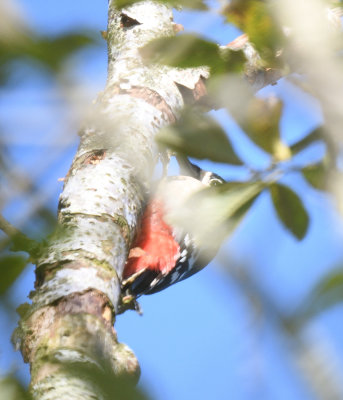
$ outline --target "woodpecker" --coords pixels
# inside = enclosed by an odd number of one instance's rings
[[[202,250],[196,246],[193,236],[181,228],[167,222],[166,217],[171,205],[175,208],[181,207],[183,202],[193,193],[206,187],[221,184],[225,182],[220,176],[212,172],[203,170],[185,158],[177,157],[182,175],[164,178],[158,189],[149,201],[143,215],[140,230],[129,253],[128,259],[124,269],[122,285],[124,296],[136,298],[144,294],[153,294],[189,277],[199,271],[207,265],[215,255]]]

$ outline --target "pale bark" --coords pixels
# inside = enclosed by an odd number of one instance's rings
[[[129,248],[135,233],[149,188],[153,170],[158,160],[158,149],[154,139],[155,133],[162,127],[176,119],[184,100],[177,85],[193,90],[202,77],[207,76],[206,69],[192,69],[182,70],[155,65],[144,65],[137,49],[156,37],[174,35],[174,25],[170,8],[150,1],[134,5],[119,12],[114,8],[114,2],[110,0],[107,38],[108,42],[108,77],[105,89],[98,97],[91,115],[80,132],[80,145],[65,180],[64,188],[59,200],[58,229],[48,240],[37,261],[35,291],[31,293],[32,304],[22,308],[22,317],[14,337],[15,342],[22,352],[25,361],[30,363],[32,376],[31,390],[35,399],[93,399],[102,397],[93,385],[76,374],[64,371],[63,363],[81,363],[97,365],[99,358],[107,360],[116,375],[125,372],[136,377],[139,373],[139,365],[134,355],[126,346],[118,344],[113,325],[120,298],[120,281]]]

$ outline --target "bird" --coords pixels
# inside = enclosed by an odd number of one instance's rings
[[[204,170],[192,163],[185,157],[177,156],[181,175],[167,177],[163,178],[148,202],[143,214],[140,228],[131,248],[128,257],[123,273],[122,288],[124,302],[129,303],[142,295],[150,295],[163,290],[193,275],[205,267],[214,257],[218,249],[210,252],[204,251],[197,245],[191,232],[187,232],[184,227],[178,226],[168,218],[170,211],[177,211],[190,196],[198,191],[207,187],[223,184],[225,180],[213,172]]]

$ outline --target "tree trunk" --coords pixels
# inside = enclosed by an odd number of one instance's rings
[[[21,320],[14,338],[23,355],[25,361],[30,363],[32,379],[31,388],[34,399],[87,399],[102,398],[92,383],[64,368],[64,363],[72,363],[97,365],[99,359],[105,360],[115,374],[126,373],[135,376],[139,375],[139,365],[133,353],[124,345],[118,344],[113,326],[120,299],[120,282],[127,255],[148,194],[152,173],[158,161],[158,149],[153,137],[160,128],[174,121],[183,105],[183,99],[177,84],[184,86],[192,90],[206,73],[203,69],[180,70],[163,66],[143,64],[138,48],[157,37],[173,35],[175,28],[170,7],[148,1],[117,11],[114,6],[114,1],[110,1],[107,36],[108,46],[108,77],[105,89],[98,97],[92,112],[80,132],[80,145],[65,180],[64,188],[60,197],[58,215],[58,229],[48,240],[37,261],[35,291],[30,294],[33,303],[21,308]]]

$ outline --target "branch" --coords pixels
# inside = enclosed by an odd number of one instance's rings
[[[224,47],[236,51],[241,50],[243,51],[247,60],[244,73],[246,79],[256,92],[257,91],[269,85],[275,85],[278,80],[285,76],[285,72],[280,69],[271,68],[267,67],[261,67],[261,59],[258,53],[255,49],[252,43],[250,42],[247,34],[243,34],[234,40]]]
[[[243,75],[245,79],[253,89],[256,92],[269,85],[276,85],[278,80],[291,74],[289,68],[278,68],[266,66],[258,52],[250,41],[247,34],[242,34],[225,46],[220,46],[222,50],[228,49],[236,51],[243,51],[246,61]],[[191,94],[187,93],[188,97],[186,102],[192,104],[196,103],[203,106],[209,110],[222,107],[207,95],[206,80],[209,76],[203,75],[201,80],[195,85],[194,89],[190,90]],[[343,14],[343,6],[328,8],[326,16],[332,29],[340,32],[342,25],[341,17]],[[285,37],[293,38],[294,34],[288,27],[283,29]],[[281,56],[285,49],[281,49],[274,55],[276,59]],[[294,72],[302,72],[300,71],[291,71]]]
[[[252,85],[253,89],[257,91],[270,84],[275,84],[281,78],[291,73],[283,69],[264,67],[260,56],[252,43],[250,42],[247,34],[242,34],[226,46],[225,47],[236,51],[241,50],[243,51],[247,60],[245,68],[245,76],[248,82]],[[340,33],[342,26],[341,16],[343,15],[343,6],[325,8],[326,15],[323,18],[327,17],[330,27]],[[282,27],[283,34],[288,38],[291,38],[295,35],[289,27]],[[276,59],[283,53],[284,49],[281,49],[274,55]]]

